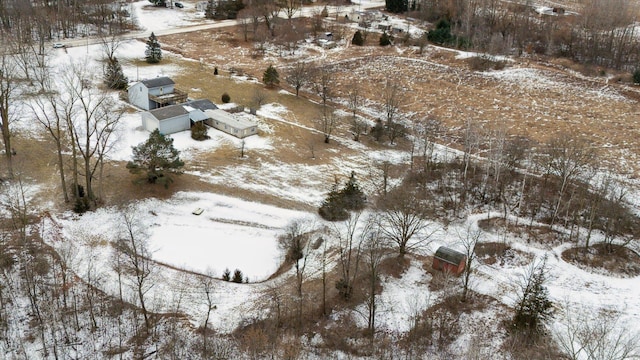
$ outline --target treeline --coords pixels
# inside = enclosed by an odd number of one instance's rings
[[[586,0],[583,6],[575,12],[562,8],[555,8],[554,14],[538,14],[534,6],[512,2],[493,0],[460,1],[430,0],[417,0],[399,8],[408,10],[410,16],[435,23],[442,19],[449,25],[452,36],[448,38],[455,42],[448,45],[461,46],[497,54],[532,53],[571,58],[577,62],[623,70],[632,71],[637,68],[640,40],[636,35],[634,24],[636,20],[635,10],[629,0]]]
[[[12,38],[23,43],[38,42],[42,43],[53,39],[70,38],[89,35],[88,31],[97,31],[101,33],[114,34],[120,33],[131,27],[131,15],[128,10],[119,3],[109,0],[93,0],[87,1],[65,0],[37,1],[21,0],[8,0],[0,2],[0,34],[4,34],[7,39]]]

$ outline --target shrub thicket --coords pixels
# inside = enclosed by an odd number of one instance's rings
[[[201,122],[196,122],[194,126],[192,126],[191,131],[191,135],[192,139],[199,141],[210,139],[210,138],[207,134],[207,128],[203,121],[199,121]]]

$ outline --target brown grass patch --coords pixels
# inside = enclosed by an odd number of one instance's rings
[[[587,250],[583,247],[575,247],[565,250],[562,254],[562,259],[579,267],[585,270],[592,271],[612,276],[626,278],[640,276],[640,256],[636,253],[628,248],[616,245],[612,247],[613,251],[611,253],[605,244],[600,243],[590,246]]]
[[[529,242],[533,241],[534,242],[546,245],[559,245],[563,242],[562,234],[554,230],[549,226],[541,226],[535,225],[529,226],[529,224],[521,222],[517,224],[506,220],[503,218],[491,218],[489,219],[483,219],[478,221],[478,226],[485,231],[498,232],[502,232],[507,231],[515,235],[525,239]]]
[[[530,263],[533,259],[533,255],[514,249],[508,243],[491,242],[487,243],[481,243],[477,244],[475,251],[479,261],[483,263],[483,264],[492,265],[498,264],[500,266],[510,265],[511,266],[521,266]]]
[[[384,259],[380,265],[379,269],[380,273],[386,275],[396,278],[401,278],[403,273],[407,270],[409,266],[411,261],[406,257],[392,256]]]

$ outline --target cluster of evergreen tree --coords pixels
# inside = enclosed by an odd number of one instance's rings
[[[408,9],[408,1],[406,0],[386,0],[385,3],[386,10],[393,13],[402,13],[407,11]]]
[[[211,19],[219,20],[232,19],[236,19],[238,14],[245,6],[242,0],[228,0],[214,1],[209,1],[205,10],[205,17]]]
[[[342,189],[338,190],[336,186],[332,190],[319,208],[319,212],[320,216],[329,221],[339,221],[346,220],[349,216],[348,211],[362,210],[366,204],[366,197],[355,180],[355,174],[352,172],[349,180]]]
[[[451,22],[446,19],[440,19],[436,24],[436,28],[432,30],[427,33],[427,39],[432,42],[437,44],[442,45],[454,46],[458,48],[469,48],[471,45],[467,38],[461,36],[457,36],[452,33],[451,28]]]

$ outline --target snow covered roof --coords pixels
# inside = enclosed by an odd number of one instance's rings
[[[240,130],[250,128],[258,125],[251,120],[242,118],[236,117],[229,113],[221,109],[215,109],[213,110],[205,110],[204,112],[208,117],[212,119],[223,123],[232,127]]]
[[[140,81],[148,88],[153,88],[175,84],[173,80],[172,80],[168,77],[156,77],[158,78],[144,80]]]
[[[180,105],[172,105],[154,109],[149,111],[156,119],[160,120],[164,120],[176,117],[182,115],[188,114],[189,112],[184,106]]]

